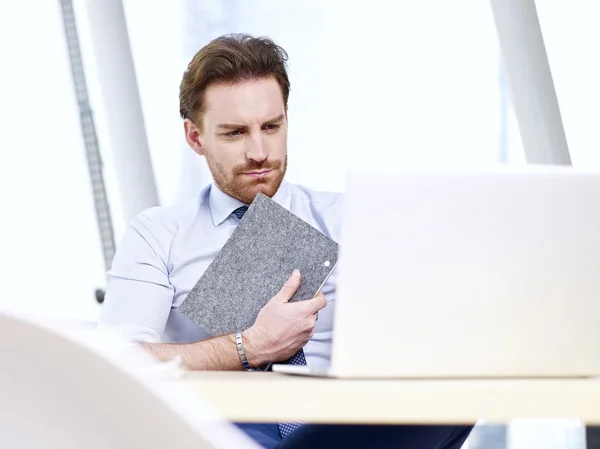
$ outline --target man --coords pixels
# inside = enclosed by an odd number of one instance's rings
[[[113,327],[158,357],[167,360],[178,354],[189,369],[208,370],[256,369],[270,362],[286,362],[326,368],[330,358],[332,322],[336,277],[332,276],[316,298],[298,303],[288,302],[300,283],[301,273],[293,272],[279,292],[260,312],[253,326],[230,335],[211,336],[184,317],[177,309],[227,240],[257,193],[262,192],[334,240],[338,240],[340,229],[340,198],[339,194],[321,193],[284,182],[287,163],[287,107],[290,88],[286,67],[287,53],[270,40],[243,35],[229,35],[215,39],[196,54],[190,63],[180,86],[180,107],[187,143],[197,154],[205,157],[214,180],[198,197],[168,208],[155,208],[142,212],[132,221],[113,261],[100,325]],[[264,447],[372,447],[459,448],[468,435],[469,427],[335,426],[303,426],[288,424],[239,425]]]

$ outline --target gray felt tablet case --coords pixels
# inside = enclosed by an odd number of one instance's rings
[[[180,306],[179,310],[202,329],[213,336],[226,334],[246,329],[252,325],[260,309],[279,291],[294,269],[299,269],[302,275],[301,285],[291,301],[310,299],[318,292],[335,267],[338,259],[338,244],[263,194],[259,193],[230,238]]]

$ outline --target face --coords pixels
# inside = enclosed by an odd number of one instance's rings
[[[276,193],[284,177],[287,164],[287,112],[283,102],[282,91],[274,78],[266,78],[233,84],[218,84],[209,86],[205,93],[205,109],[200,127],[188,118],[184,122],[187,142],[195,152],[206,157],[207,163],[216,184],[223,192],[247,204],[251,203],[259,191],[270,197]]]

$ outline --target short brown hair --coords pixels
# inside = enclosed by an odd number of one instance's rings
[[[274,77],[281,88],[284,103],[287,107],[290,88],[290,84],[287,73],[287,64],[288,56],[285,50],[266,37],[255,37],[245,34],[229,34],[218,37],[197,52],[189,64],[187,69],[184,73],[180,88],[180,114],[183,119],[189,118],[197,123],[204,109],[204,94],[209,85],[216,83],[236,83],[242,81]]]

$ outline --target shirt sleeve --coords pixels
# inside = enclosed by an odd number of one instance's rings
[[[169,279],[168,257],[171,238],[167,235],[161,235],[160,230],[146,214],[142,213],[132,220],[116,252],[108,278],[107,290],[101,312],[98,326],[99,330],[115,331],[128,340],[136,342],[160,342],[172,307],[174,291]]]

